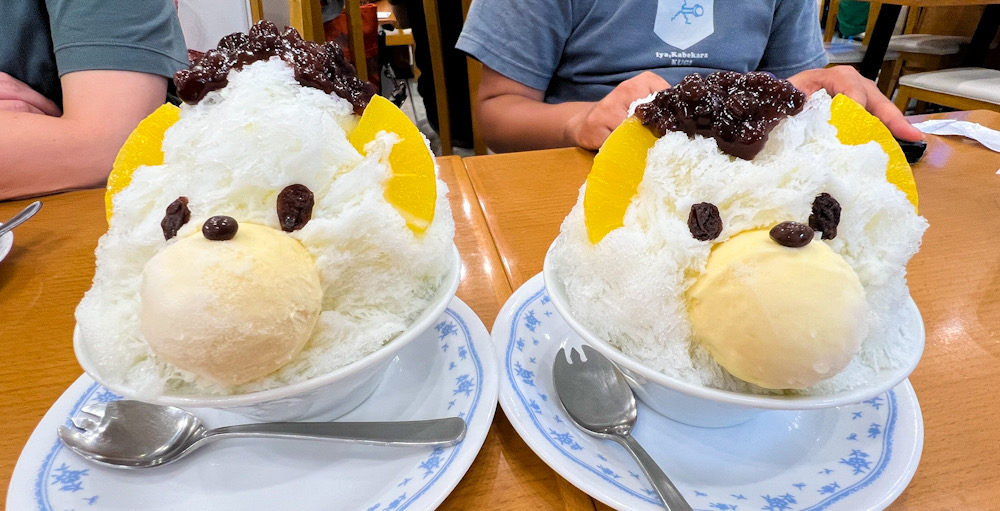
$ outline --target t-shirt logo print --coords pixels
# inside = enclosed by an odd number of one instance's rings
[[[714,0],[659,0],[654,25],[654,33],[666,43],[679,49],[684,50],[699,42],[714,32]]]

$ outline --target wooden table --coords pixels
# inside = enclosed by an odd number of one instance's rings
[[[963,66],[981,66],[1000,25],[1000,3],[996,0],[880,0],[880,6],[864,58],[858,70],[865,77],[875,80],[880,70],[898,17],[903,5],[911,8],[966,5],[987,5],[963,58]]]
[[[996,423],[1000,418],[992,390],[1000,385],[1000,372],[993,368],[1000,355],[1000,233],[999,156],[969,141],[931,137],[927,154],[915,170],[921,193],[921,212],[932,222],[922,249],[910,265],[910,288],[928,326],[926,355],[911,378],[921,403],[926,428],[923,460],[911,484],[891,509],[986,509],[993,508],[1000,475],[993,467],[1000,454]],[[101,189],[47,196],[37,216],[15,230],[14,248],[0,264],[0,337],[5,344],[0,373],[0,411],[5,420],[0,445],[1,502],[5,502],[11,474],[23,446],[46,410],[81,373],[71,347],[74,308],[91,283],[97,238],[106,230]],[[516,288],[540,270],[545,251],[589,171],[592,152],[566,149],[468,158],[446,157],[439,160],[457,225],[456,240],[463,262],[463,280],[457,294],[491,327],[502,304]],[[441,510],[584,511],[607,509],[557,475],[529,449],[499,409],[484,446],[463,480],[441,506]],[[1000,126],[1000,113],[953,114],[996,128]],[[0,218],[7,218],[31,201],[0,202]]]
[[[922,458],[911,484],[889,508],[893,510],[980,510],[999,508],[1000,471],[995,468],[1000,455],[1000,408],[995,394],[1000,385],[1000,226],[1000,155],[964,138],[929,136],[927,152],[914,169],[920,195],[920,212],[930,223],[920,251],[912,260],[907,271],[910,291],[922,314],[926,328],[926,347],[922,360],[910,378],[923,411],[925,434]],[[571,208],[591,165],[592,153],[576,148],[472,157],[464,159],[513,290],[540,271],[546,249],[558,233],[560,223]],[[1000,128],[1000,113],[978,111],[945,115]]]

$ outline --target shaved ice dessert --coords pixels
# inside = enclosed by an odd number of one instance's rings
[[[917,251],[927,222],[917,214],[912,174],[887,129],[850,99],[820,91],[807,98],[788,84],[761,73],[717,73],[704,78],[696,75],[633,106],[634,113],[611,135],[596,157],[593,168],[547,257],[553,277],[563,286],[573,318],[630,358],[679,381],[710,388],[764,395],[828,395],[869,385],[881,372],[899,369],[918,357],[924,342],[906,315],[914,311],[905,280],[906,264]],[[853,145],[840,141],[857,133],[870,143]],[[886,140],[895,147],[890,156],[882,147]]]
[[[244,394],[302,382],[344,367],[380,349],[411,324],[431,303],[454,264],[454,224],[443,184],[426,140],[396,107],[358,80],[338,47],[303,41],[292,28],[282,32],[263,21],[246,34],[233,34],[175,78],[183,104],[175,122],[162,134],[162,162],[115,169],[109,181],[109,230],[98,243],[95,281],[77,308],[78,341],[106,383],[136,396]],[[122,151],[146,151],[157,137],[140,147],[127,142]]]

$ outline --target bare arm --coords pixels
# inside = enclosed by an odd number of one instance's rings
[[[923,139],[923,134],[909,123],[900,111],[877,87],[874,82],[863,77],[852,66],[836,66],[831,68],[815,69],[801,72],[787,79],[808,96],[820,89],[826,89],[831,96],[841,93],[853,99],[862,105],[873,115],[879,118],[897,138],[911,142]]]
[[[574,146],[590,149],[598,149],[610,133],[626,116],[629,105],[634,101],[670,85],[655,73],[645,72],[623,82],[599,102],[570,102],[558,104],[543,103],[544,92],[528,87],[484,66],[479,90],[477,110],[485,141],[491,149],[500,152]]]
[[[3,72],[0,72],[0,111],[14,111],[55,116],[59,117],[62,113],[56,104],[24,83]]]
[[[118,150],[129,134],[142,119],[164,102],[167,82],[165,77],[136,72],[95,70],[69,73],[61,77],[64,111],[60,117],[35,106],[39,112],[26,107],[15,108],[16,101],[6,104],[8,108],[0,110],[0,200],[71,189],[103,186]],[[22,105],[31,105],[32,101],[22,101]]]

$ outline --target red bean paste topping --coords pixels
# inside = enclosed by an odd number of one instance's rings
[[[841,206],[837,200],[827,193],[820,193],[814,200],[812,206],[812,212],[808,220],[809,226],[816,231],[822,232],[821,239],[832,239],[836,237],[841,213]]]
[[[187,205],[189,201],[187,197],[182,196],[175,199],[166,209],[166,213],[160,224],[165,238],[167,241],[176,236],[180,228],[190,220],[190,211]]]
[[[689,74],[676,86],[658,92],[653,100],[636,108],[635,115],[660,137],[668,131],[684,131],[690,138],[697,134],[707,137],[714,137],[720,150],[728,154],[747,160],[752,159],[764,146],[770,132],[782,118],[800,112],[805,102],[805,95],[789,83],[764,72],[752,72],[744,74],[728,71],[719,71],[704,77],[698,74]]]
[[[704,202],[692,205],[688,219],[689,230],[694,238],[701,241],[705,241],[712,240],[718,237],[722,231],[722,222],[719,210],[714,204]]]
[[[227,216],[219,215],[211,217],[205,221],[202,227],[202,234],[206,239],[214,241],[221,241],[230,240],[234,238],[238,230],[238,223],[234,218]]]
[[[263,19],[250,28],[249,34],[238,32],[222,37],[217,48],[208,51],[188,69],[178,71],[174,76],[178,96],[187,103],[196,104],[210,92],[225,87],[228,82],[228,74],[231,69],[239,70],[253,62],[278,57],[293,68],[296,80],[302,85],[319,89],[328,94],[333,93],[351,102],[355,114],[360,115],[376,91],[372,84],[359,80],[354,66],[349,62],[340,46],[331,42],[320,44],[303,39],[294,28],[287,27],[281,33],[274,24]]]
[[[277,211],[279,223],[283,231],[290,232],[301,229],[311,219],[311,215],[314,204],[314,195],[305,185],[294,184],[286,187],[280,192],[277,198]]]
[[[814,230],[805,224],[790,221],[779,223],[770,230],[770,236],[774,241],[783,246],[791,248],[798,248],[808,245],[814,236]]]

